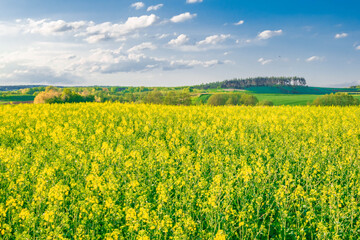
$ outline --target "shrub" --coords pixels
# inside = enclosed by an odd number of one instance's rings
[[[255,105],[260,106],[273,106],[274,105],[272,101],[267,100],[264,100],[260,101]]]
[[[333,94],[328,94],[317,98],[313,101],[313,105],[318,106],[343,106],[360,105],[360,101],[347,93],[337,93]]]
[[[225,105],[228,99],[228,98],[227,94],[215,94],[211,96],[210,97],[208,100],[207,104],[209,105],[216,106],[220,106]]]
[[[60,102],[61,100],[60,101],[61,92],[58,91],[53,89],[50,89],[43,92],[41,92],[35,97],[34,102],[35,104],[50,103]]]
[[[70,89],[64,89],[62,92],[58,89],[50,86],[46,88],[44,92],[41,92],[35,97],[34,102],[35,104],[48,103],[66,103],[87,102],[94,102],[96,98],[92,95],[87,94],[89,93],[82,93],[82,95],[79,94],[75,92]]]
[[[249,94],[242,94],[242,95],[240,99],[240,103],[243,105],[250,106],[254,106],[258,103],[258,99],[254,96]]]
[[[163,102],[163,94],[161,92],[157,91],[152,91],[150,92],[146,95],[144,99],[144,103],[158,104],[162,104]]]
[[[208,100],[208,104],[213,106],[232,105],[240,105],[253,106],[257,104],[258,103],[258,99],[254,96],[249,94],[241,93],[243,94],[215,94],[211,96]]]

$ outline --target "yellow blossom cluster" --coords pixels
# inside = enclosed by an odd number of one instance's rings
[[[199,106],[168,106],[110,103],[71,104],[0,106],[0,239],[106,239],[110,240],[131,239],[214,239],[218,240],[233,239],[360,239],[360,107],[251,107],[235,106],[221,107]]]

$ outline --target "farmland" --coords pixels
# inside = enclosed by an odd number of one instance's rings
[[[254,87],[243,89],[192,89],[192,87],[165,88],[123,87],[77,87],[59,88],[59,92],[67,89],[80,94],[86,92],[91,95],[93,95],[102,102],[110,101],[115,102],[157,103],[162,103],[168,105],[188,105],[181,101],[176,101],[176,99],[183,98],[182,93],[190,99],[188,104],[195,105],[200,105],[207,104],[208,99],[215,94],[240,94],[242,93],[254,95],[260,101],[270,101],[276,106],[288,105],[291,106],[302,106],[311,104],[318,97],[325,94],[340,92],[346,92],[360,100],[358,89],[342,88],[335,88],[295,87],[274,86],[270,87]],[[0,92],[0,104],[8,104],[31,103],[39,93],[45,90],[45,86],[9,91]],[[159,92],[163,99],[154,99]],[[173,98],[172,102],[165,99],[171,100]]]
[[[360,164],[359,160],[360,128],[360,107],[251,107],[237,106],[221,107],[199,106],[173,106],[109,103],[84,103],[80,104],[5,105],[0,107],[0,239],[217,239],[358,239],[360,235]]]
[[[28,102],[32,102],[34,100],[34,96],[30,95],[22,94],[13,94],[15,95],[1,96],[0,97],[0,104],[9,103],[13,103]]]

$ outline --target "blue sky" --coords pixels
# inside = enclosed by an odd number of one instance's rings
[[[250,1],[220,0],[123,1],[69,0],[58,1],[52,0],[0,0],[0,85],[33,84],[76,85],[160,86],[173,86],[197,84],[235,78],[241,78],[261,76],[298,76],[305,77],[311,86],[340,86],[360,84],[360,1],[277,1],[255,0]]]

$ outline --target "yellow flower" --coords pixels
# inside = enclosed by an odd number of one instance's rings
[[[223,232],[225,231],[219,230],[216,235],[214,239],[215,240],[226,240],[226,234]]]
[[[19,217],[23,220],[27,219],[30,215],[30,211],[27,209],[22,209],[20,213],[19,212]]]
[[[47,222],[52,223],[54,222],[55,212],[51,210],[48,211],[47,209],[43,215],[44,220]]]

